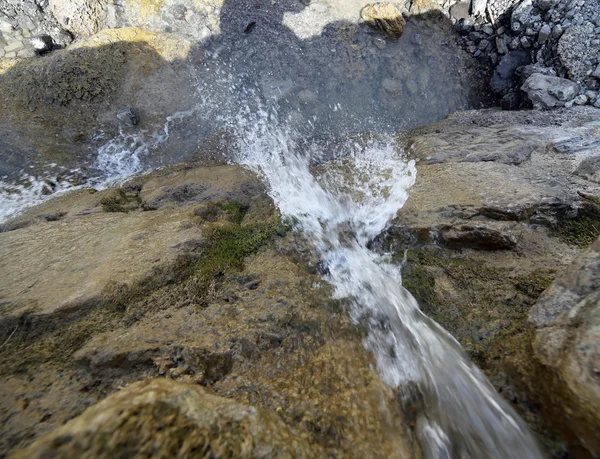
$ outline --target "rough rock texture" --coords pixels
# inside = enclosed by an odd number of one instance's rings
[[[198,169],[186,163],[139,177],[118,188],[92,194],[84,190],[50,201],[3,225],[0,288],[0,357],[4,363],[0,369],[0,450],[6,453],[31,445],[36,438],[81,414],[86,408],[129,384],[146,378],[161,378],[127,388],[20,454],[45,457],[49,454],[85,456],[113,456],[114,448],[126,447],[149,456],[195,455],[199,451],[225,451],[236,457],[289,457],[304,452],[307,457],[410,457],[418,453],[409,436],[411,426],[397,402],[397,396],[375,373],[358,329],[352,325],[341,302],[330,300],[330,288],[321,280],[311,247],[289,231],[255,177],[231,165]],[[68,308],[60,307],[58,288],[75,293]],[[99,292],[94,301],[86,300],[91,292]],[[175,384],[162,378],[196,385]],[[196,387],[205,386],[212,396]]]
[[[405,22],[401,12],[391,3],[378,3],[365,6],[361,11],[361,18],[369,25],[385,34],[391,38],[396,39],[400,38],[404,32]]]
[[[534,73],[524,82],[521,88],[527,95],[529,99],[533,104],[535,108],[546,109],[563,106],[567,103],[575,98],[579,91],[580,87],[578,84],[566,79]]]
[[[106,12],[106,1],[72,0],[49,0],[49,10],[62,27],[79,37],[88,37],[100,31],[105,20]]]
[[[166,379],[149,379],[131,385],[90,408],[80,416],[39,439],[34,444],[12,456],[16,458],[73,457],[84,455],[91,457],[185,457],[196,456],[254,458],[314,457],[317,451],[311,449],[307,441],[292,431],[275,415],[210,394],[204,389],[196,385],[181,383]]]
[[[85,189],[73,197],[61,198],[48,204],[41,216],[35,211],[31,211],[5,227],[5,232],[0,233],[0,258],[21,260],[18,267],[6,264],[0,267],[0,275],[3,279],[0,301],[15,314],[22,314],[25,308],[44,314],[55,313],[70,306],[99,300],[106,285],[112,282],[131,283],[156,268],[157,260],[168,264],[185,253],[186,247],[200,244],[202,232],[199,227],[189,224],[189,210],[180,206],[225,200],[248,203],[260,194],[262,188],[255,176],[239,168],[223,166],[174,173],[169,176],[168,185],[163,185],[159,174],[141,184],[131,184],[123,188],[94,193]],[[52,240],[52,246],[48,246],[48,240]]]
[[[545,376],[551,383],[551,397],[567,409],[556,412],[557,417],[586,448],[595,455],[600,454],[600,441],[597,434],[597,427],[600,423],[600,238],[567,268],[557,276],[556,280],[542,295],[529,314],[529,320],[537,327],[534,345],[535,355],[544,367]]]
[[[402,284],[416,296],[423,311],[451,332],[486,373],[490,380],[540,435],[550,455],[560,457],[567,451],[575,456],[589,454],[591,426],[598,426],[597,419],[589,417],[587,425],[573,413],[572,400],[554,396],[552,378],[531,355],[542,351],[528,317],[538,299],[553,280],[562,278],[560,273],[584,247],[592,243],[600,234],[600,205],[598,185],[575,172],[585,159],[597,158],[600,135],[597,109],[580,107],[543,112],[537,111],[504,112],[493,110],[456,113],[443,122],[417,129],[399,137],[400,144],[417,163],[417,181],[410,191],[408,200],[387,232],[372,242],[373,246],[389,253],[403,266]],[[597,383],[592,379],[594,364],[590,364],[581,383],[581,393],[597,391]],[[595,326],[595,319],[580,315],[576,322],[584,333]],[[589,335],[589,352],[595,349],[597,337]],[[577,429],[566,425],[579,419]],[[588,349],[577,350],[588,357]],[[573,434],[574,429],[584,433],[579,436]],[[552,295],[553,287],[542,298]]]

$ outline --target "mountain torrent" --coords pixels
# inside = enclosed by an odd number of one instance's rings
[[[357,0],[0,0],[0,457],[481,458],[591,458],[600,456],[600,99],[600,0],[412,0],[376,3]]]

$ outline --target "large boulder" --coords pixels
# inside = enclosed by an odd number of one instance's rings
[[[524,50],[518,50],[516,51],[511,51],[502,58],[499,64],[495,69],[490,82],[491,88],[496,94],[501,95],[505,94],[516,86],[518,81],[518,77],[516,72],[519,67],[527,65],[531,63],[530,53]]]
[[[533,348],[536,357],[545,368],[546,379],[549,383],[548,394],[556,411],[560,413],[557,417],[582,443],[593,454],[600,455],[600,439],[597,434],[600,423],[600,240],[597,240],[590,249],[581,254],[569,267],[560,274],[550,288],[546,290],[529,314],[529,321],[537,327]]]
[[[90,408],[81,415],[41,438],[25,449],[14,454],[14,458],[77,457],[182,457],[292,458],[313,457],[319,454],[315,448],[311,449],[305,439],[296,435],[275,415],[209,393],[200,386],[176,382],[168,379],[152,379],[138,382],[116,393]]]
[[[534,73],[524,82],[521,88],[527,95],[529,99],[533,104],[535,108],[542,109],[547,109],[565,106],[566,103],[574,99],[580,91],[580,85],[567,79],[546,75],[539,73]]]
[[[592,24],[588,22],[586,24],[569,27],[562,35],[559,41],[557,53],[561,63],[567,70],[568,76],[576,81],[580,81],[588,76],[592,72],[594,68],[593,64],[600,53],[600,45],[597,39],[597,32]]]

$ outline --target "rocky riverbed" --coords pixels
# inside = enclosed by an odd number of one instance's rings
[[[331,271],[336,268],[298,220],[280,212],[281,192],[258,166],[240,167],[240,150],[303,154],[316,181],[339,187],[341,208],[369,197],[386,208],[365,214],[365,226],[390,211],[390,189],[383,187],[397,169],[371,167],[380,150],[392,151],[408,186],[408,199],[392,209],[392,221],[365,243],[393,281],[413,294],[423,312],[451,333],[504,399],[526,421],[546,456],[595,458],[599,453],[600,406],[598,297],[600,216],[600,4],[596,1],[418,1],[369,5],[364,1],[80,0],[0,0],[0,380],[0,457],[90,456],[337,457],[430,457],[465,453],[461,438],[448,438],[448,450],[432,450],[425,390],[416,379],[391,385],[372,337],[390,330],[389,317],[355,313],[352,296],[343,297]],[[337,222],[341,249],[365,237],[352,220]],[[322,211],[313,205],[325,196],[307,194],[306,213]],[[391,347],[388,360],[403,361]],[[319,228],[331,224],[321,214]]]

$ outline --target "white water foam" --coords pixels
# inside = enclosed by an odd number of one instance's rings
[[[162,129],[151,132],[144,131],[133,133],[128,133],[120,130],[119,135],[109,140],[98,149],[95,159],[86,169],[85,173],[80,169],[54,171],[54,165],[48,165],[47,171],[42,176],[37,176],[27,173],[23,173],[17,182],[11,182],[0,180],[0,223],[17,216],[28,208],[42,203],[47,200],[84,187],[100,190],[117,185],[135,175],[145,171],[144,158],[150,150],[156,149],[165,143],[169,137],[169,128],[171,123],[189,115],[188,111],[174,114],[167,118]],[[80,180],[85,174],[90,174],[84,180]]]
[[[403,206],[416,176],[415,165],[397,153],[392,140],[368,142],[364,145],[349,143],[332,152],[323,152],[314,147],[313,156],[338,157],[319,172],[310,172],[311,156],[300,156],[292,131],[279,125],[275,113],[263,110],[250,117],[247,112],[238,119],[238,162],[260,173],[270,188],[270,194],[284,215],[297,222],[298,227],[315,246],[328,272],[326,279],[335,287],[335,296],[349,300],[353,319],[368,324],[369,332],[364,344],[374,353],[380,375],[391,387],[401,387],[405,392],[416,386],[422,404],[418,421],[418,432],[428,457],[509,458],[537,458],[542,456],[530,432],[512,409],[495,391],[478,368],[470,362],[452,336],[423,314],[411,294],[402,287],[398,268],[367,248],[368,242],[384,230],[399,208]]]

